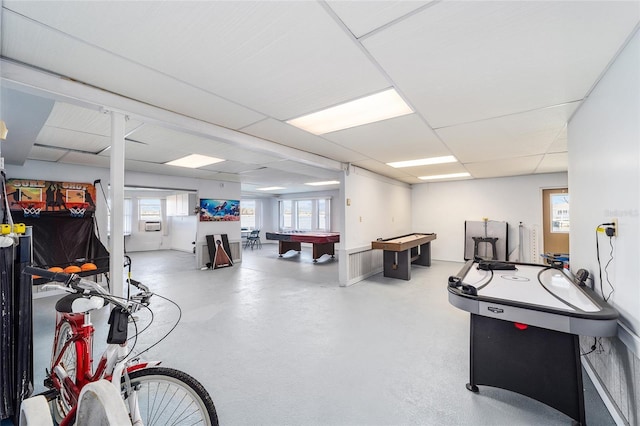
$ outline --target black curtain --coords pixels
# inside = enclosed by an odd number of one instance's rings
[[[32,226],[33,249],[33,262],[35,266],[46,268],[56,266],[63,267],[74,264],[80,264],[86,262],[94,263],[99,269],[93,273],[107,272],[109,268],[109,254],[107,250],[94,233],[94,219],[92,214],[85,217],[70,217],[68,212],[59,214],[52,212],[43,213],[39,218],[23,217],[20,212],[13,212],[13,221],[24,223],[28,226]]]
[[[14,311],[14,297],[13,274],[14,246],[0,248],[0,307],[2,314],[0,317],[0,419],[8,418],[14,414],[15,392],[14,384],[15,378],[12,370],[15,361],[14,344],[15,346]]]

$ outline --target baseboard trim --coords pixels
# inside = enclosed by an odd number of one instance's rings
[[[638,358],[640,358],[640,337],[639,337],[625,325],[622,322],[618,321],[618,337],[634,355]]]
[[[602,399],[607,409],[615,422],[617,426],[628,426],[628,422],[624,418],[611,398],[610,394],[606,390],[586,357],[582,357],[582,365],[595,387],[597,392]]]

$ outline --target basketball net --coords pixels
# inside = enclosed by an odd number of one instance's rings
[[[71,217],[84,217],[85,211],[86,213],[86,208],[84,204],[80,204],[78,205],[74,205],[76,206],[69,205],[68,209],[70,213]]]
[[[39,207],[35,204],[31,203],[20,203],[21,209],[22,207],[24,217],[33,217],[35,218],[40,217],[40,213],[43,207]]]

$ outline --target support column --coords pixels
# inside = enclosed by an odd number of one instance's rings
[[[125,135],[125,117],[122,113],[111,112],[111,129],[110,184],[110,198],[111,202],[110,215],[110,282],[112,294],[119,296],[124,296],[124,272],[123,268],[124,260],[124,165],[125,143],[124,139]]]

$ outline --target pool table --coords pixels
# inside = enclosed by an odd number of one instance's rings
[[[319,258],[324,255],[329,255],[334,259],[335,251],[334,245],[340,241],[340,234],[329,232],[278,232],[274,233],[266,232],[266,239],[271,240],[277,240],[279,247],[279,257],[291,250],[301,252],[301,243],[311,243],[313,246],[313,262],[316,263]]]

